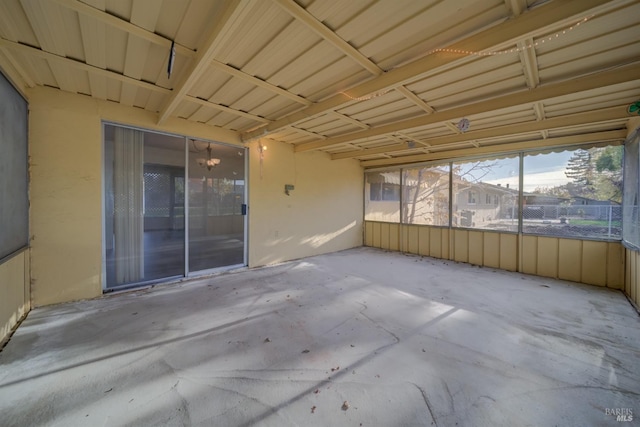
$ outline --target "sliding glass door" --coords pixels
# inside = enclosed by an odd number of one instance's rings
[[[196,140],[189,140],[189,196],[188,225],[189,271],[202,271],[232,265],[244,264],[244,221],[243,210],[245,187],[244,181],[245,171],[244,149]]]
[[[106,290],[199,273],[218,268],[245,264],[245,221],[243,205],[245,197],[245,149],[112,125],[104,125],[105,169],[104,238]]]

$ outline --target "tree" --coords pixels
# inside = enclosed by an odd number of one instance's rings
[[[598,175],[595,181],[596,195],[601,200],[608,200],[620,203],[622,202],[623,173],[622,169],[623,151],[623,146],[609,146],[598,150],[596,157],[595,165]]]
[[[564,186],[568,193],[574,197],[578,196],[600,200],[608,200],[621,203],[622,193],[622,160],[623,152],[621,146],[609,146],[602,148],[593,148],[586,150],[576,150],[567,163],[565,175],[572,180]]]
[[[565,171],[567,178],[571,179],[573,184],[575,193],[571,195],[586,197],[590,198],[594,196],[594,186],[593,188],[595,166],[592,160],[592,156],[590,150],[576,150],[568,161]]]

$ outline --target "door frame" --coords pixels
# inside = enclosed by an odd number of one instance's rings
[[[101,286],[103,293],[108,293],[133,288],[143,287],[159,283],[170,282],[178,280],[204,276],[248,266],[249,222],[249,211],[248,207],[249,191],[249,152],[248,147],[203,138],[163,131],[155,130],[108,120],[101,120],[101,127],[101,234],[102,240],[101,249],[102,253],[101,272]],[[106,253],[107,249],[106,222],[106,201],[108,196],[106,192],[106,183],[105,144],[106,126],[113,126],[126,128],[143,132],[159,134],[184,139],[185,171],[185,199],[184,203],[185,221],[184,263],[185,267],[182,276],[175,276],[121,285],[107,288],[107,276]],[[244,186],[242,200],[247,209],[243,219],[243,263],[190,272],[189,269],[189,181],[189,139],[195,139],[213,144],[229,146],[243,151],[244,163]]]

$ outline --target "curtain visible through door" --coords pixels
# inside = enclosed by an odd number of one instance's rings
[[[114,188],[114,207],[115,271],[117,284],[129,283],[142,280],[144,276],[144,254],[143,231],[144,224],[143,205],[143,160],[144,132],[120,127],[115,127],[114,144],[113,182]]]

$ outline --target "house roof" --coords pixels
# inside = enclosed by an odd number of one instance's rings
[[[165,1],[121,0],[3,0],[0,4],[0,67],[22,90],[37,86],[46,86],[155,112],[159,124],[173,117],[236,131],[246,143],[261,137],[293,144],[296,151],[322,150],[335,159],[358,158],[366,168],[509,150],[553,147],[592,142],[620,142],[626,137],[627,107],[640,98],[640,2],[636,0],[441,0],[223,0]],[[173,42],[175,51],[171,75],[167,72]]]

